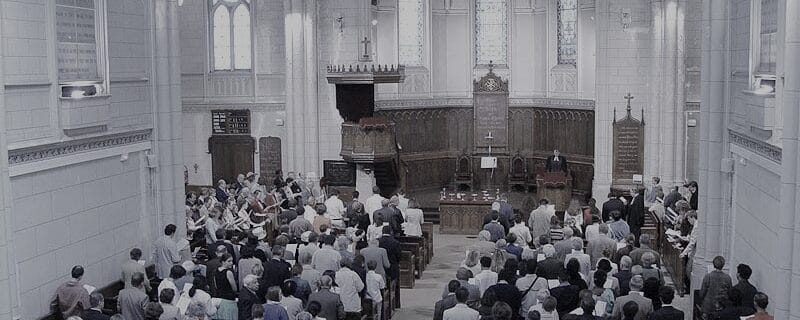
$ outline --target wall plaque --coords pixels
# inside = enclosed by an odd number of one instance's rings
[[[631,114],[631,107],[630,100],[634,98],[629,93],[625,98],[627,101],[626,116],[617,122],[616,115],[614,111],[613,132],[613,159],[612,184],[621,186],[634,184],[633,179],[634,175],[643,175],[644,133],[644,121],[633,118]],[[644,115],[642,110],[642,120]]]
[[[345,162],[347,161],[325,160],[323,162],[323,169],[324,175],[328,180],[328,186],[346,186],[355,187],[356,183],[356,167],[355,163]]]
[[[271,184],[275,177],[275,170],[282,170],[281,139],[277,137],[261,137],[259,140],[259,161],[260,175],[265,178],[268,184]]]
[[[508,144],[508,98],[509,94],[508,89],[508,81],[503,80],[493,72],[493,66],[490,62],[488,74],[479,80],[474,82],[474,90],[473,94],[474,104],[474,109],[473,113],[474,121],[474,141],[475,151],[479,153],[484,153],[488,151],[488,147],[498,148],[498,151],[504,151]]]

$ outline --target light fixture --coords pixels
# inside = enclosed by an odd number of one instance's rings
[[[373,19],[371,22],[372,25],[375,26],[379,23],[378,22],[377,19]]]

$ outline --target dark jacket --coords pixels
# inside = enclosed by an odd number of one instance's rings
[[[684,319],[684,312],[677,309],[671,306],[667,306],[659,309],[654,312],[651,317],[651,320],[680,320]]]
[[[562,319],[566,314],[567,314],[579,306],[579,290],[577,286],[571,285],[567,285],[563,286],[560,286],[550,289],[550,293],[555,299],[556,297],[557,305],[556,309]]]
[[[613,211],[620,211],[624,218],[625,212],[625,205],[620,199],[616,198],[611,198],[604,203],[602,207],[602,211],[601,216],[603,222],[607,221],[611,218],[610,213]]]
[[[329,289],[321,289],[320,291],[312,293],[309,298],[309,302],[316,301],[320,303],[322,307],[319,316],[328,320],[344,319],[345,315],[344,308],[339,295],[331,292]]]
[[[552,257],[541,261],[538,263],[537,272],[538,276],[549,280],[558,279],[558,274],[564,271],[564,264],[554,257]]]
[[[399,265],[401,254],[400,242],[396,240],[393,236],[387,235],[383,235],[379,240],[379,247],[380,247],[386,250],[390,265],[388,277],[390,279],[399,279]]]
[[[494,291],[498,301],[502,301],[506,303],[510,306],[512,310],[519,310],[521,305],[522,298],[521,293],[515,286],[507,283],[498,283],[488,288],[485,292]]]
[[[637,234],[639,233],[639,231],[644,224],[645,218],[645,210],[644,199],[642,195],[637,195],[632,201],[628,208],[627,224],[628,223],[632,233]]]
[[[237,305],[239,316],[239,320],[252,320],[252,315],[251,310],[253,305],[258,304],[263,304],[264,301],[258,298],[257,294],[252,292],[249,289],[243,288],[239,291]]]
[[[757,289],[746,280],[742,280],[733,287],[740,291],[742,295],[742,306],[746,307],[750,309],[755,313],[754,299],[753,301],[754,295],[757,293]]]
[[[435,305],[434,315],[433,320],[442,320],[444,311],[453,307],[458,303],[456,299],[455,294],[450,294],[441,300],[436,302]]]
[[[106,320],[110,319],[110,316],[106,315],[99,311],[91,309],[87,310],[85,310],[81,315],[81,319],[86,320]]]

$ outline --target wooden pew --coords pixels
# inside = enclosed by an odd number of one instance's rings
[[[416,258],[412,251],[401,251],[400,268],[400,277],[399,282],[400,288],[413,289],[415,282],[415,262]]]
[[[422,273],[425,268],[425,260],[426,251],[424,243],[424,238],[418,237],[397,237],[397,240],[401,242],[401,250],[411,251],[415,255],[415,259],[416,277],[417,279],[421,278]]]
[[[433,237],[433,223],[429,222],[425,222],[420,225],[423,231],[423,236],[426,240],[426,244],[427,248],[426,252],[427,256],[426,260],[426,264],[430,263],[431,260],[434,254],[433,246],[434,242]]]

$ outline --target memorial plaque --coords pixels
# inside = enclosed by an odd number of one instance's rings
[[[275,177],[275,171],[282,169],[281,143],[281,139],[277,137],[263,137],[259,139],[259,161],[260,175],[266,179],[267,183],[271,184]]]
[[[509,125],[508,116],[508,81],[503,80],[493,72],[493,67],[490,63],[488,74],[479,80],[474,82],[474,90],[473,94],[474,106],[473,116],[474,118],[474,145],[477,152],[486,152],[489,146],[496,148],[500,151],[504,150],[508,143],[508,129]]]
[[[626,116],[617,122],[615,114],[613,125],[613,183],[618,184],[633,184],[633,179],[634,175],[643,175],[644,133],[644,122],[632,117],[631,112],[630,100],[634,98],[630,94],[625,97],[628,101]]]
[[[323,167],[324,175],[328,180],[328,186],[346,186],[355,187],[356,183],[356,165],[353,163],[343,161],[327,160],[323,160]]]

